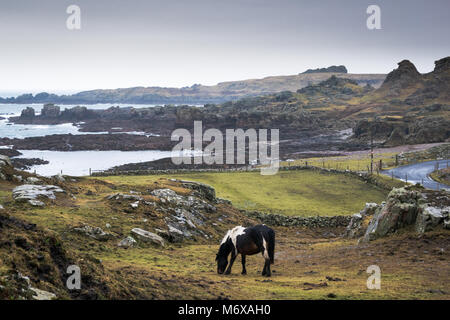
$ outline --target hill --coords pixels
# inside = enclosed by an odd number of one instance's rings
[[[13,98],[0,98],[0,103],[43,103],[76,104],[115,103],[150,104],[192,104],[219,103],[231,100],[237,100],[241,98],[271,94],[283,91],[294,91],[312,84],[316,84],[334,75],[353,80],[360,84],[369,84],[376,87],[380,86],[385,77],[385,74],[351,74],[343,73],[337,72],[317,73],[317,72],[286,76],[273,76],[260,79],[253,79],[238,81],[221,82],[213,86],[207,86],[196,84],[189,87],[177,88],[155,87],[140,87],[83,91],[72,95],[57,95],[44,92],[36,95],[26,94]]]

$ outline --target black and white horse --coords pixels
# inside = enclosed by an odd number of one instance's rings
[[[218,252],[216,256],[217,266],[217,271],[220,275],[221,273],[230,274],[232,266],[238,254],[241,254],[242,258],[242,274],[246,274],[246,269],[245,265],[246,261],[246,255],[252,255],[261,252],[265,260],[264,267],[262,273],[263,276],[271,276],[270,265],[274,263],[275,233],[272,229],[264,225],[256,225],[256,226],[245,228],[241,226],[238,226],[228,231],[222,241]],[[231,257],[229,265],[228,263],[228,257],[231,252]]]

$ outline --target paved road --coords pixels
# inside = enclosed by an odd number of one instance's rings
[[[439,168],[444,168],[448,165],[450,165],[450,159],[445,159],[447,160],[431,161],[425,162],[403,166],[398,167],[393,169],[383,171],[382,173],[391,176],[393,172],[394,177],[405,181],[407,177],[407,182],[416,183],[423,183],[424,187],[435,190],[439,188],[440,189],[445,189],[450,190],[450,186],[443,184],[439,184],[435,181],[430,178],[429,174],[435,170],[436,163],[439,163]]]

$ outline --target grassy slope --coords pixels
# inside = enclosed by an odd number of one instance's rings
[[[160,187],[169,187],[181,192],[185,190],[173,186],[165,180],[148,177],[108,177],[104,179],[115,183],[109,184],[93,179],[80,179],[76,182],[67,182],[64,187],[72,192],[76,192],[76,200],[67,195],[58,196],[57,201],[47,201],[46,208],[36,208],[11,202],[10,196],[6,196],[3,201],[11,216],[33,223],[58,235],[67,251],[72,253],[88,254],[100,263],[95,267],[103,272],[93,274],[110,286],[109,294],[102,297],[172,299],[191,298],[214,299],[218,298],[245,299],[327,299],[332,292],[339,299],[370,299],[403,298],[448,299],[450,290],[447,282],[441,280],[449,278],[448,257],[450,251],[448,232],[442,231],[425,235],[419,238],[411,232],[403,232],[393,237],[377,241],[361,246],[356,246],[356,241],[324,236],[325,232],[339,235],[343,229],[315,229],[275,227],[277,235],[276,254],[273,277],[267,280],[259,275],[263,260],[260,255],[248,257],[247,276],[240,275],[240,261],[236,262],[231,276],[216,275],[214,261],[217,245],[226,230],[234,225],[250,223],[235,211],[222,207],[220,213],[207,215],[219,226],[209,225],[213,240],[200,239],[182,244],[170,244],[163,249],[140,243],[138,247],[126,250],[117,247],[117,242],[128,234],[131,228],[136,227],[150,230],[159,222],[141,210],[130,211],[129,203],[112,203],[105,200],[105,196],[115,192],[144,191],[154,187],[156,181]],[[101,227],[117,236],[112,240],[100,242],[72,232],[71,228],[82,223]],[[366,285],[367,276],[366,268],[373,264],[380,265],[382,272],[382,290],[367,290]],[[19,255],[25,254],[13,248],[13,256],[7,247],[0,246],[0,261],[20,261],[18,266],[23,273],[29,275],[34,268],[26,265]],[[202,179],[218,179],[222,188],[225,181],[243,184],[257,183],[263,177],[236,174],[227,180],[227,175],[216,174]],[[331,190],[338,189],[332,176],[325,175],[318,177],[323,185],[329,185]],[[301,175],[294,174],[295,182],[307,180],[310,173],[303,170]],[[56,292],[51,284],[41,281],[36,287]],[[326,203],[328,195],[316,191],[316,201]],[[1,183],[0,188],[5,196],[9,193],[13,185]],[[217,217],[226,213],[228,217],[222,222],[217,221]],[[341,281],[326,280],[327,276],[345,280]],[[263,190],[266,183],[254,184]],[[112,224],[110,229],[105,228],[106,223]],[[359,197],[366,197],[360,190]],[[185,179],[195,177],[183,175]],[[7,269],[5,264],[0,271]],[[88,272],[82,267],[82,273]],[[336,175],[342,180],[344,176]],[[348,188],[348,194],[353,195]]]
[[[233,205],[241,209],[261,211],[271,213],[280,213],[288,215],[310,216],[321,215],[327,216],[351,214],[359,211],[366,202],[382,202],[387,195],[387,191],[381,190],[363,182],[356,178],[338,174],[324,173],[306,170],[288,172],[282,171],[272,176],[263,176],[256,172],[228,173],[196,173],[173,175],[171,177],[202,182],[212,185],[216,190],[218,196],[232,201]],[[151,184],[161,176],[113,176],[113,177],[100,178],[109,182],[133,185],[146,183]]]

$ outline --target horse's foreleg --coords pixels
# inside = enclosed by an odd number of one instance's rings
[[[246,269],[246,265],[245,267],[246,261],[246,257],[243,253],[242,256],[242,273],[240,273],[244,275],[247,274]]]
[[[231,269],[234,262],[237,256],[233,251],[230,261],[230,262],[225,272],[225,274],[229,274],[231,273]]]

